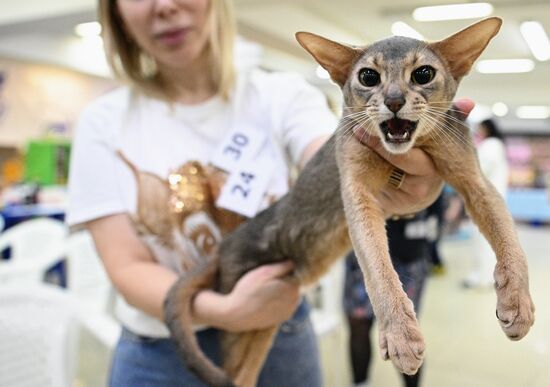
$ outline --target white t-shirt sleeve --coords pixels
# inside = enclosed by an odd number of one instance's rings
[[[312,141],[322,136],[330,135],[335,131],[337,124],[337,119],[329,108],[326,98],[322,92],[308,83],[300,75],[288,74],[271,74],[273,98],[272,119],[273,125],[292,163],[296,165],[305,149]]]
[[[69,204],[66,218],[66,222],[71,226],[108,215],[127,211],[117,182],[117,166],[120,162],[116,154],[115,127],[117,120],[109,106],[96,102],[83,111],[79,119],[72,145],[68,187],[69,193]]]

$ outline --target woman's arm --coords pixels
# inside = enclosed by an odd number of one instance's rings
[[[97,249],[112,283],[129,304],[145,312],[162,320],[163,316],[163,302],[166,294],[177,278],[177,274],[169,269],[162,266],[156,262],[147,246],[140,240],[128,215],[124,214],[116,214],[97,219],[86,223],[86,226],[91,233]]]
[[[307,145],[301,155],[299,161],[299,166],[300,172],[304,168],[307,163],[313,156],[323,145],[330,137],[330,135],[323,135],[316,138]]]
[[[157,263],[148,248],[139,238],[128,215],[123,213],[104,217],[85,223],[92,235],[97,249],[112,283],[129,304],[163,321],[164,312],[163,306],[167,293],[178,277],[175,272]],[[275,325],[290,318],[300,300],[299,287],[294,283],[281,279],[292,270],[292,264],[286,262],[277,264],[263,266],[246,274],[237,284],[234,290],[229,295],[223,295],[210,290],[201,291],[195,298],[193,309],[193,323],[217,327],[226,330],[239,331],[264,328]]]

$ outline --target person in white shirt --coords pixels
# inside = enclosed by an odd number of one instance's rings
[[[487,119],[479,123],[475,135],[475,139],[477,143],[477,151],[481,169],[484,175],[495,187],[498,193],[505,198],[506,196],[508,184],[508,163],[506,155],[506,150],[503,137],[494,120]],[[472,270],[463,281],[463,286],[467,288],[488,288],[493,286],[493,271],[496,260],[494,253],[491,247],[479,230],[475,226],[473,231],[474,257],[474,264]]]
[[[70,205],[66,221],[73,227],[84,227],[91,232],[98,252],[118,293],[116,314],[125,329],[113,355],[109,385],[114,387],[155,386],[203,386],[179,358],[163,320],[163,303],[167,293],[180,274],[212,252],[226,229],[212,215],[212,209],[220,207],[228,214],[250,216],[287,191],[290,167],[301,168],[336,128],[336,121],[321,93],[296,75],[273,73],[258,70],[236,71],[233,62],[234,23],[231,0],[99,0],[99,14],[107,57],[114,72],[126,85],[92,102],[80,117],[74,139],[69,178]],[[197,327],[197,337],[206,354],[219,363],[218,329],[233,331],[260,329],[283,323],[260,377],[258,386],[322,386],[321,374],[315,337],[309,318],[307,302],[303,302],[298,285],[283,279],[293,269],[290,261],[253,269],[240,280],[230,294],[220,294],[212,290],[201,291],[194,300],[192,318]],[[263,177],[254,200],[248,207],[222,200],[223,190],[215,204],[198,195],[204,206],[190,212],[182,194],[196,191],[203,182],[198,176],[205,170],[226,178],[240,167],[229,162],[228,155],[241,157]],[[399,191],[389,186],[380,200],[387,212],[404,212],[428,192],[439,189],[440,181],[428,156],[417,148],[408,154],[390,159],[409,175]],[[464,101],[456,106],[469,113],[474,103]],[[169,222],[175,216],[182,221],[176,225]]]

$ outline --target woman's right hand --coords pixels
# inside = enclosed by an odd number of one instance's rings
[[[294,268],[292,261],[286,261],[279,263],[264,265],[248,272],[239,280],[231,292],[225,298],[226,309],[224,325],[224,329],[231,331],[243,331],[267,328],[281,323],[287,320],[292,316],[301,300],[299,283],[287,276]]]

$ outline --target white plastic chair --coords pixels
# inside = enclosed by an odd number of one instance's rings
[[[86,231],[79,231],[68,236],[66,244],[67,284],[68,290],[77,298],[82,317],[82,322],[90,332],[109,348],[114,347],[120,335],[121,329],[120,324],[111,316],[111,307],[114,295],[114,290],[101,262],[90,234]]]
[[[0,283],[14,282],[23,283],[36,283],[42,281],[47,270],[62,259],[66,236],[68,231],[66,226],[63,222],[49,218],[36,218],[18,224],[0,234],[0,252],[10,247],[11,253],[10,259],[0,261]]]
[[[75,375],[79,334],[78,310],[72,296],[61,288],[46,284],[37,284],[33,285],[0,285],[0,386],[13,387],[70,387]]]

